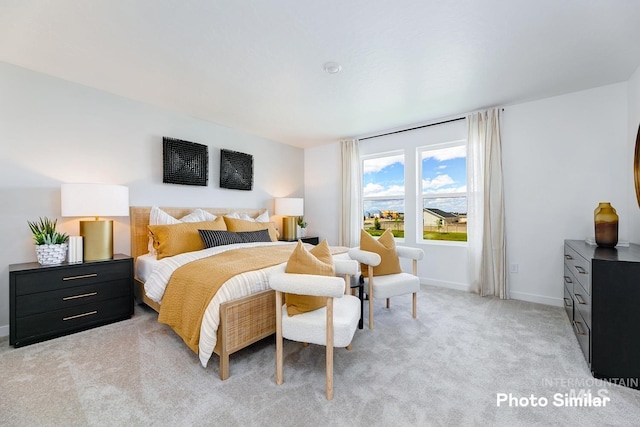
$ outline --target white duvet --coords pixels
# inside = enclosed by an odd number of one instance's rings
[[[247,272],[233,277],[223,284],[209,304],[204,315],[200,330],[199,351],[199,357],[202,365],[206,367],[215,347],[217,339],[217,331],[220,319],[220,304],[268,289],[269,289],[267,278],[274,266],[259,270]],[[230,250],[246,247],[269,246],[287,244],[293,244],[284,242],[260,242],[256,243],[249,243],[226,245],[182,254],[159,260],[153,271],[145,283],[145,292],[148,297],[160,304],[167,284],[174,271],[181,266],[193,261]]]

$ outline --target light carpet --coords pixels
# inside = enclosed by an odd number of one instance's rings
[[[335,349],[334,401],[325,400],[324,347],[285,341],[284,385],[275,385],[275,345],[272,336],[231,356],[231,377],[225,381],[219,380],[218,359],[214,354],[208,368],[202,368],[196,355],[166,326],[157,323],[157,313],[137,305],[133,319],[17,349],[10,347],[7,338],[0,340],[0,425],[14,426],[218,425],[223,426],[275,425],[396,426],[461,425],[637,425],[640,415],[640,391],[593,380],[563,309],[519,301],[505,301],[424,285],[418,297],[418,320],[411,319],[410,296],[393,298],[390,309],[384,308],[384,301],[375,300],[375,330],[356,330],[352,350]],[[589,391],[609,397],[606,407],[555,407],[554,396]],[[546,407],[497,405],[498,393],[509,393],[516,398],[547,398]]]

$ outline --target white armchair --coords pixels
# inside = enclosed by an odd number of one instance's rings
[[[362,271],[361,273],[365,281],[365,287],[369,302],[369,328],[373,330],[373,298],[386,298],[386,307],[390,308],[390,297],[413,293],[412,310],[412,317],[416,319],[417,313],[417,293],[420,289],[420,281],[417,275],[417,262],[424,257],[424,251],[418,248],[397,246],[396,251],[400,258],[407,258],[412,260],[412,274],[404,273],[405,272],[380,276],[373,276],[373,267],[379,265],[381,261],[380,255],[376,253],[355,248],[349,249],[349,256],[353,259],[367,266],[366,271]]]
[[[304,274],[291,274],[285,272],[285,264],[276,267],[269,277],[269,284],[276,292],[276,382],[279,386],[284,382],[283,371],[283,338],[304,343],[310,343],[326,346],[326,395],[328,400],[333,399],[333,347],[345,347],[349,348],[360,318],[360,300],[353,295],[345,295],[351,275],[357,274],[358,269],[357,262],[352,260],[335,260],[336,274],[344,277],[325,276]],[[301,295],[327,296],[327,306],[319,309],[289,317],[286,307],[283,303],[283,293],[291,293]]]

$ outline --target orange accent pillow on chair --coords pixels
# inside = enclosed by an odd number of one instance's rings
[[[401,273],[402,270],[397,252],[393,234],[390,229],[386,229],[380,237],[376,239],[364,230],[361,230],[360,243],[360,249],[376,253],[381,256],[381,263],[377,266],[373,267],[373,275],[378,276]],[[367,266],[363,264],[361,267],[361,274],[367,276]]]
[[[335,271],[332,254],[326,240],[324,240],[318,245],[308,251],[300,240],[289,259],[285,271],[286,273],[335,276]],[[285,296],[285,302],[287,306],[287,314],[291,316],[315,310],[322,307],[326,306],[327,297],[308,295],[302,295],[287,293]]]

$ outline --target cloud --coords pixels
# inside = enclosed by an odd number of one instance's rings
[[[363,191],[363,197],[384,196],[404,196],[404,186],[396,185],[392,185],[385,187],[379,184],[373,183],[369,183],[364,186]]]
[[[430,190],[435,190],[442,187],[449,185],[455,184],[455,182],[450,176],[446,174],[441,174],[443,175],[439,175],[432,179],[422,179],[422,185],[423,191]]]
[[[422,153],[422,158],[425,159],[433,158],[439,161],[444,161],[453,159],[458,158],[466,158],[466,146],[462,145],[464,146],[460,146],[424,151]]]
[[[404,165],[404,155],[398,153],[398,155],[376,158],[372,159],[368,159],[363,162],[364,174],[372,173],[376,173],[389,166],[396,163]]]

